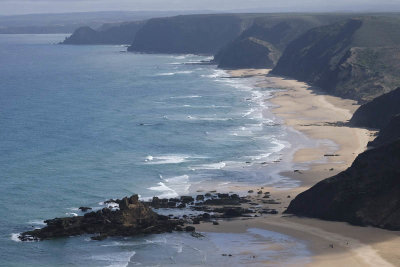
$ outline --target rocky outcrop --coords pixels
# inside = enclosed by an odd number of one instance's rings
[[[204,54],[214,54],[222,47],[234,39],[242,32],[246,19],[234,14],[218,14],[216,15],[194,15],[180,16],[165,18],[157,18],[149,20],[138,32],[132,44],[128,50],[134,52],[157,53],[181,53]]]
[[[290,77],[313,84],[332,94],[365,102],[390,91],[400,85],[400,48],[400,19],[379,16],[375,17],[364,16],[333,24],[315,28],[303,34],[288,45],[276,66],[271,73]]]
[[[95,30],[87,26],[78,28],[72,35],[66,38],[62,44],[87,45],[85,44],[131,44],[133,41],[136,34],[140,28],[144,25],[145,21],[139,21],[135,22],[130,22],[117,24],[103,25],[103,27],[98,30]]]
[[[285,213],[336,221],[343,221],[358,225],[368,225],[393,230],[400,230],[400,141],[396,141],[375,149],[369,150],[359,155],[349,169],[337,175],[320,182],[308,190],[298,195],[290,204]]]
[[[392,118],[400,113],[400,87],[391,92],[378,97],[372,101],[361,106],[357,109],[350,121],[350,125],[357,127],[365,127],[372,128],[381,129],[388,125]]]
[[[104,208],[96,212],[87,213],[83,216],[70,217],[64,218],[57,218],[45,221],[46,227],[22,233],[19,238],[24,241],[29,240],[40,240],[58,237],[63,237],[80,235],[85,234],[96,234],[95,239],[102,239],[111,236],[131,236],[139,234],[152,233],[158,233],[169,232],[173,230],[179,225],[184,225],[178,220],[171,220],[164,216],[158,215],[146,205],[139,201],[137,195],[134,195],[129,198],[124,198],[120,201],[118,210],[112,210],[108,208]]]
[[[19,235],[20,240],[25,241],[34,241],[60,237],[74,236],[85,234],[93,234],[92,239],[97,240],[102,240],[110,236],[134,236],[140,234],[153,234],[176,231],[186,231],[191,232],[195,231],[195,227],[187,224],[199,224],[200,222],[211,223],[218,225],[217,219],[241,217],[256,217],[263,214],[278,214],[276,210],[262,205],[267,204],[279,204],[273,200],[268,200],[266,204],[260,193],[257,199],[251,199],[251,196],[241,197],[235,194],[210,193],[202,195],[197,195],[196,200],[191,196],[182,196],[179,198],[161,199],[157,197],[153,197],[150,201],[139,201],[137,195],[120,199],[111,199],[104,202],[107,207],[95,212],[90,212],[81,216],[61,218],[57,218],[44,221],[48,225],[43,228],[25,232]],[[91,211],[91,207],[82,207],[79,209],[83,212]],[[170,213],[168,216],[158,214],[154,211],[162,211]],[[179,216],[171,214],[174,209],[179,210]],[[188,212],[182,215],[182,210]]]

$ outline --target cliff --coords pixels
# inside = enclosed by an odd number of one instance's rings
[[[145,21],[138,21],[136,22],[123,23],[115,24],[107,24],[102,26],[99,30],[95,30],[87,26],[78,28],[71,36],[66,38],[62,44],[74,44],[78,45],[89,44],[129,44],[133,41],[136,34],[140,28],[144,25]]]
[[[238,36],[246,26],[246,21],[251,20],[251,16],[249,17],[233,14],[217,14],[213,15],[194,15],[178,16],[166,18],[157,18],[149,20],[137,33],[132,44],[127,51],[151,53],[182,53],[205,54],[214,54],[222,47]]]
[[[350,121],[350,125],[357,127],[363,127],[381,129],[390,123],[393,117],[400,114],[400,87],[391,92],[378,97],[372,101],[361,106],[356,111]]]
[[[377,138],[373,141],[368,144],[369,147],[378,147],[389,143],[394,142],[400,139],[400,115],[393,116],[389,123],[382,128]]]
[[[368,225],[393,230],[400,230],[400,141],[397,141],[378,148],[369,150],[359,155],[349,169],[337,175],[320,182],[308,190],[298,195],[290,204],[285,213],[294,214],[300,216],[319,218],[324,220],[343,221],[358,225]]]
[[[300,35],[312,28],[326,24],[332,23],[344,18],[344,15],[321,15],[315,14],[311,15],[281,14],[266,14],[255,19],[252,25],[247,29],[238,37],[220,50],[214,57],[214,62],[218,64],[218,67],[227,69],[238,68],[273,68],[284,50],[288,44]]]
[[[332,94],[365,102],[369,101],[380,95],[388,92],[400,85],[400,19],[396,17],[385,17],[381,16],[371,17],[366,16],[312,29],[300,36],[288,45],[276,66],[271,73],[290,77],[313,84]]]

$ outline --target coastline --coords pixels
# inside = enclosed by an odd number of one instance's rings
[[[400,246],[400,233],[376,228],[352,226],[346,223],[325,221],[313,219],[282,215],[282,213],[294,197],[324,179],[332,176],[348,168],[357,156],[365,150],[367,144],[373,137],[374,132],[364,129],[347,127],[342,124],[351,118],[358,106],[354,101],[328,95],[302,82],[268,75],[270,70],[264,69],[243,69],[229,71],[231,78],[259,77],[261,81],[256,85],[261,88],[270,87],[283,89],[267,100],[277,106],[271,112],[284,120],[285,125],[304,134],[310,138],[320,140],[318,147],[306,147],[298,149],[293,155],[293,162],[307,165],[309,169],[298,171],[290,170],[280,173],[284,176],[292,178],[301,182],[301,186],[291,189],[283,189],[271,187],[261,188],[264,192],[269,191],[274,198],[279,200],[281,204],[272,206],[281,214],[263,216],[249,220],[234,220],[222,222],[223,226],[216,226],[208,224],[202,224],[197,227],[199,231],[208,232],[222,232],[235,233],[244,232],[250,228],[259,228],[285,234],[306,242],[312,252],[311,261],[307,266],[336,266],[340,264],[348,266],[395,266],[400,265],[400,257],[398,253]],[[234,186],[231,191],[242,192],[252,189],[257,193],[261,186],[255,188]],[[252,195],[255,200],[259,198],[256,193]]]

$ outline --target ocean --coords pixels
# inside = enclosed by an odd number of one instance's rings
[[[104,200],[138,194],[143,200],[154,196],[169,197],[195,193],[190,188],[201,188],[202,184],[219,189],[234,184],[297,187],[299,182],[279,175],[280,171],[294,168],[291,158],[293,150],[311,141],[299,133],[286,127],[270,111],[273,105],[267,101],[277,89],[257,87],[257,78],[229,78],[229,74],[211,65],[198,64],[210,57],[191,55],[156,55],[126,53],[125,46],[75,46],[57,45],[66,35],[0,35],[0,200],[3,205],[0,211],[0,266],[7,266],[199,266],[203,265],[226,266],[239,264],[252,265],[251,259],[244,256],[221,257],[222,253],[240,254],[249,243],[259,259],[284,263],[307,261],[310,254],[305,243],[288,236],[259,229],[249,229],[247,233],[239,234],[206,233],[204,238],[196,239],[184,233],[179,233],[129,238],[112,238],[101,242],[91,241],[89,236],[66,238],[40,242],[18,242],[16,234],[37,227],[42,227],[44,219],[81,214],[77,207],[88,206],[98,209],[102,208]],[[271,249],[266,251],[262,243],[271,243]]]

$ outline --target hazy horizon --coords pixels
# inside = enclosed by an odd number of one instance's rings
[[[400,2],[395,0],[385,0],[381,1],[371,0],[338,0],[333,3],[325,0],[286,0],[282,1],[262,0],[249,0],[245,2],[237,0],[221,0],[217,2],[210,0],[173,0],[169,1],[161,0],[117,0],[113,1],[105,0],[84,0],[82,1],[74,0],[0,0],[0,15],[4,16],[10,15],[56,13],[94,12],[111,11],[203,11],[208,10],[211,12],[295,12],[391,12],[400,11]]]

